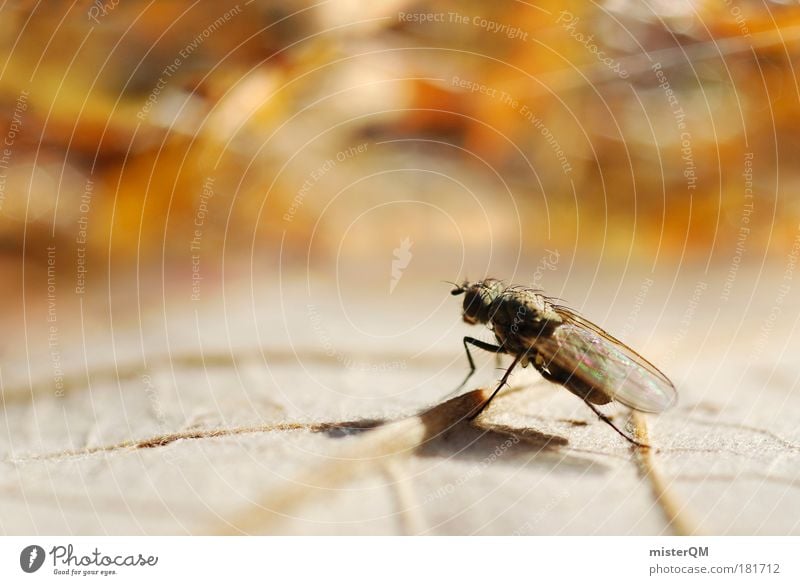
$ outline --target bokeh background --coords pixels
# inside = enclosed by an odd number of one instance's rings
[[[465,328],[446,282],[492,276],[547,290],[641,351],[674,378],[682,400],[678,411],[655,422],[653,441],[672,440],[674,460],[663,456],[676,500],[701,511],[696,530],[721,533],[794,533],[797,477],[797,263],[800,252],[800,88],[795,70],[800,48],[800,9],[793,2],[744,0],[559,2],[335,1],[7,2],[0,10],[0,324],[0,376],[6,532],[210,532],[220,519],[258,499],[271,472],[299,494],[297,473],[327,457],[329,437],[261,439],[236,432],[222,455],[192,440],[265,425],[397,418],[445,398],[465,373],[461,336],[482,333]],[[418,503],[376,495],[365,510],[357,497],[305,511],[277,532],[653,533],[692,529],[658,515],[634,468],[599,473],[597,492],[619,500],[614,515],[596,517],[584,511],[575,467],[547,457],[542,481],[526,478],[519,511],[500,507],[514,481],[482,471],[470,491],[440,475],[459,463],[445,443],[420,456],[428,495],[453,484],[453,492]],[[515,405],[519,428],[588,415],[564,392],[548,386],[535,404]],[[567,428],[560,434],[624,456],[627,447],[592,421],[591,429]],[[174,463],[129,453],[139,442],[162,436],[164,448],[190,450]],[[528,473],[541,448],[517,454],[491,473]],[[481,438],[464,440],[479,467],[493,448]],[[491,385],[499,374],[485,357],[475,384]],[[623,514],[633,484],[646,494]]]

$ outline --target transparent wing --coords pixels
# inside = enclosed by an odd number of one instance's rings
[[[595,325],[569,309],[558,306],[557,311],[565,322],[554,330],[551,336],[538,338],[535,342],[536,349],[544,359],[545,366],[552,364],[560,370],[570,373],[584,384],[600,390],[611,398],[636,410],[653,413],[661,412],[676,402],[677,394],[673,384],[661,371],[633,350]]]

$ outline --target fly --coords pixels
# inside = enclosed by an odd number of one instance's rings
[[[490,397],[473,417],[477,417],[488,405],[506,383],[512,371],[518,364],[524,367],[532,364],[545,379],[561,385],[580,398],[601,419],[632,444],[647,447],[626,434],[595,406],[617,401],[635,410],[648,413],[659,413],[673,405],[678,397],[675,387],[665,374],[629,347],[580,315],[536,290],[518,286],[506,286],[501,280],[488,279],[478,282],[465,282],[451,291],[454,296],[464,294],[463,320],[470,324],[484,324],[493,330],[498,344],[492,344],[467,336],[462,339],[471,369],[458,389],[465,385],[476,369],[468,345],[494,353],[511,355],[514,359]]]

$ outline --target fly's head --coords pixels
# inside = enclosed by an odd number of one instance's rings
[[[468,324],[487,323],[491,320],[491,311],[492,305],[502,292],[504,285],[501,281],[493,279],[488,279],[483,281],[471,283],[467,281],[452,290],[450,294],[455,295],[464,294],[463,309],[463,320]]]

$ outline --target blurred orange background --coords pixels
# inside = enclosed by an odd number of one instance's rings
[[[676,487],[702,516],[715,513],[719,533],[797,533],[795,503],[797,423],[788,416],[797,395],[800,298],[792,288],[800,255],[800,86],[796,74],[800,51],[800,5],[757,0],[607,0],[603,2],[286,1],[281,0],[5,2],[0,10],[0,388],[6,422],[4,531],[175,533],[175,509],[195,534],[209,532],[209,516],[238,506],[233,493],[240,484],[251,506],[269,473],[292,475],[321,433],[307,431],[307,444],[265,433],[208,445],[179,438],[215,437],[219,429],[291,428],[296,423],[400,419],[442,401],[465,376],[464,334],[491,341],[492,331],[466,326],[446,281],[492,277],[543,289],[642,353],[675,381],[680,403],[652,425],[671,486],[687,471],[709,480]],[[517,479],[488,475],[475,494],[448,499],[453,533],[482,533],[494,511],[483,504],[490,493],[500,519],[487,530],[507,534],[549,509],[552,523],[530,526],[539,532],[662,531],[649,495],[639,517],[626,506],[650,472],[629,466],[613,477],[602,471],[622,461],[611,430],[587,421],[583,404],[529,370],[515,373],[514,390],[501,393],[521,429],[554,428],[583,450],[571,465],[543,458]],[[494,387],[500,364],[484,353],[470,385]],[[371,530],[361,520],[362,504],[392,499],[352,491],[354,518],[345,530]],[[153,460],[166,444],[187,454],[184,469]],[[109,452],[131,463],[119,482]],[[432,487],[441,479],[435,458],[427,454]],[[531,496],[521,508],[509,508],[519,489]],[[320,518],[336,517],[337,505],[323,501]],[[553,497],[540,490],[540,478],[551,480]],[[431,517],[447,509],[435,498]]]
[[[800,210],[794,191],[798,180],[798,84],[796,72],[800,8],[772,2],[658,2],[554,3],[406,2],[398,0],[373,6],[347,1],[320,3],[137,3],[17,4],[3,8],[0,82],[5,148],[0,164],[0,253],[8,298],[22,296],[26,277],[40,289],[50,261],[61,276],[61,289],[104,295],[137,279],[186,292],[201,280],[208,286],[228,275],[324,272],[336,265],[337,277],[372,286],[367,267],[380,266],[382,288],[386,262],[400,241],[414,242],[414,276],[430,281],[522,272],[527,278],[552,250],[568,263],[635,262],[676,271],[687,265],[725,272],[734,267],[784,261],[797,234]],[[6,303],[9,319],[18,316],[18,304]]]

